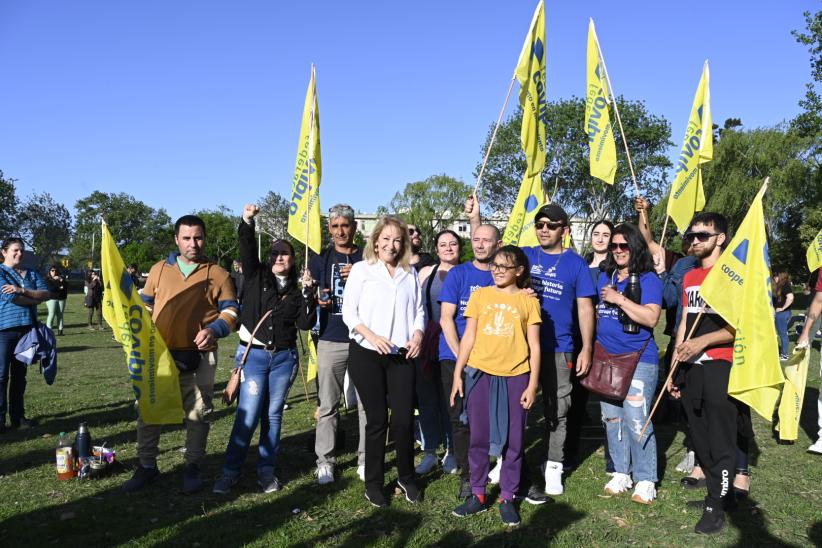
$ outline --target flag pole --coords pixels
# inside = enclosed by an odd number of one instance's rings
[[[489,159],[491,150],[496,138],[497,133],[499,128],[510,98],[516,78],[516,74],[515,73],[511,80],[504,103],[500,112],[488,146],[482,164],[475,186],[474,193],[475,196],[478,192],[481,184],[481,181]]]
[[[308,192],[307,190],[308,204],[306,211],[305,236],[305,242],[304,269],[308,267],[309,251],[309,242],[310,234],[309,230],[311,217],[310,212],[312,205],[311,198],[312,194],[311,177],[311,161],[314,155],[314,123],[316,99],[315,65],[312,62],[311,67],[312,99],[309,122],[310,122],[309,137],[308,172]]]
[[[667,214],[667,212],[666,211],[666,216],[661,237],[661,240],[659,245],[664,248],[664,244],[665,238],[668,222],[670,218]]]
[[[665,383],[657,398],[655,403],[648,416],[648,418],[638,438],[641,440],[652,420],[652,418],[661,400],[667,390],[668,383],[670,382],[681,360],[678,359],[672,362],[670,370]],[[703,305],[683,342],[687,341],[691,338],[705,311],[705,306]]]

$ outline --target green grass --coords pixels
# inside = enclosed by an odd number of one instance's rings
[[[66,335],[60,339],[59,373],[55,385],[48,387],[33,368],[28,375],[27,414],[40,422],[35,429],[5,433],[0,442],[0,543],[4,546],[38,545],[107,546],[114,545],[257,546],[490,546],[719,545],[822,545],[822,458],[804,453],[816,424],[815,403],[820,382],[818,351],[814,351],[799,439],[795,445],[778,445],[772,438],[769,424],[755,417],[756,443],[752,452],[753,485],[751,499],[730,517],[730,526],[713,538],[698,537],[691,532],[700,512],[683,508],[686,501],[702,495],[679,488],[680,474],[673,469],[682,454],[682,430],[668,424],[657,427],[660,469],[659,499],[648,508],[631,502],[628,497],[606,497],[602,489],[606,481],[601,440],[583,441],[584,462],[567,477],[566,494],[543,506],[522,506],[522,526],[506,532],[495,510],[463,520],[451,516],[459,479],[436,472],[422,478],[426,501],[415,507],[396,496],[387,510],[375,510],[363,498],[363,486],[356,476],[356,412],[345,412],[342,423],[347,433],[346,451],[339,460],[340,478],[333,485],[318,487],[313,478],[313,399],[306,401],[302,382],[295,382],[285,415],[278,474],[288,483],[283,491],[269,495],[259,493],[255,481],[255,445],[241,481],[229,496],[219,497],[207,491],[191,497],[180,494],[183,438],[182,427],[166,428],[161,441],[161,479],[139,494],[125,495],[119,489],[129,472],[98,481],[57,481],[53,454],[60,431],[75,431],[80,421],[88,421],[94,440],[117,448],[118,458],[128,466],[136,463],[135,415],[122,352],[107,332],[87,332],[80,294],[68,298]],[[218,404],[208,446],[207,474],[210,478],[219,473],[235,409]],[[527,458],[535,469],[544,454],[541,420],[532,412]],[[236,341],[235,334],[221,344],[217,391],[221,390],[230,372]],[[601,438],[601,430],[593,423],[585,437]],[[386,482],[396,480],[395,470],[388,466]],[[596,421],[598,407],[591,403],[589,413]]]

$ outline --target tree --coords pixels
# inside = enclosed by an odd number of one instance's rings
[[[792,121],[792,129],[805,137],[817,137],[811,144],[808,151],[808,157],[819,167],[822,151],[822,146],[818,137],[822,136],[822,98],[818,90],[818,84],[822,84],[822,10],[813,14],[807,11],[803,13],[806,23],[806,28],[804,32],[795,30],[791,33],[799,43],[808,47],[810,54],[810,58],[812,82],[807,84],[805,96],[799,103],[804,111]]]
[[[18,229],[17,216],[19,209],[18,200],[15,191],[15,179],[10,178],[6,179],[3,174],[2,170],[0,170],[0,202],[3,206],[0,210],[0,239],[14,235],[16,235]]]
[[[546,114],[549,120],[546,167],[542,175],[543,185],[548,196],[565,208],[570,217],[583,217],[588,222],[604,217],[617,220],[633,217],[631,198],[634,193],[630,172],[618,127],[614,127],[618,161],[617,174],[614,185],[608,185],[589,176],[588,139],[584,126],[584,100],[576,97],[549,102]],[[665,118],[649,113],[643,102],[626,100],[621,97],[617,99],[641,193],[652,202],[657,201],[668,188],[666,170],[672,165],[667,156],[667,147],[674,146],[670,139],[670,125]],[[525,156],[521,149],[520,138],[522,111],[519,107],[516,113],[500,126],[483,179],[481,192],[485,209],[491,201],[498,212],[509,213],[517,196],[526,166]],[[483,157],[490,141],[491,130],[482,149]],[[474,175],[481,169],[479,163]]]
[[[219,205],[216,209],[200,211],[193,213],[201,218],[205,223],[207,232],[205,250],[205,255],[212,260],[230,271],[232,260],[238,257],[239,245],[237,228],[242,218],[238,215],[233,215],[231,211],[227,206]]]
[[[270,190],[266,195],[259,200],[257,204],[260,209],[260,213],[257,217],[257,229],[275,239],[287,237],[287,228],[289,213],[290,202],[278,193]]]
[[[462,215],[464,201],[473,189],[461,181],[444,174],[430,176],[422,181],[408,183],[403,191],[395,194],[387,207],[378,211],[389,211],[403,219],[407,223],[416,225],[420,230],[424,249],[434,250],[434,237],[436,233],[445,228]]]
[[[19,219],[21,235],[31,249],[40,259],[39,266],[41,267],[54,258],[57,253],[69,245],[71,238],[72,219],[70,213],[64,205],[55,201],[49,193],[35,194],[29,196],[21,205]]]

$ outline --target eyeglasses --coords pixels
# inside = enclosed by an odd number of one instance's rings
[[[546,227],[551,230],[556,230],[556,229],[564,227],[564,222],[549,222],[541,221],[539,222],[535,222],[535,227],[537,230],[541,230]]]
[[[619,251],[626,252],[631,251],[627,242],[623,243],[624,242],[615,243],[617,242],[614,242],[610,243],[609,248],[612,251]]]
[[[417,234],[421,234],[421,231],[417,228],[408,228],[408,234],[410,235]]]
[[[708,241],[711,237],[718,236],[720,233],[713,233],[702,231],[700,232],[686,232],[683,237],[685,241],[691,241],[691,243],[695,239],[703,243]]]
[[[506,265],[492,262],[490,265],[490,269],[493,271],[499,271],[506,272],[509,270],[517,268],[517,266],[515,265]]]

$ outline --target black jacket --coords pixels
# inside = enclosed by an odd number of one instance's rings
[[[283,348],[296,346],[297,329],[309,330],[316,324],[316,298],[312,295],[307,301],[298,287],[288,287],[282,293],[278,291],[276,278],[258,258],[254,226],[241,221],[238,229],[240,253],[244,279],[244,296],[241,315],[241,323],[251,334],[261,317],[270,309],[274,310],[260,328],[254,338],[268,346]]]
[[[66,300],[67,298],[68,286],[64,277],[61,282],[49,276],[45,276],[44,280],[49,289],[52,294],[52,298],[58,300]]]

